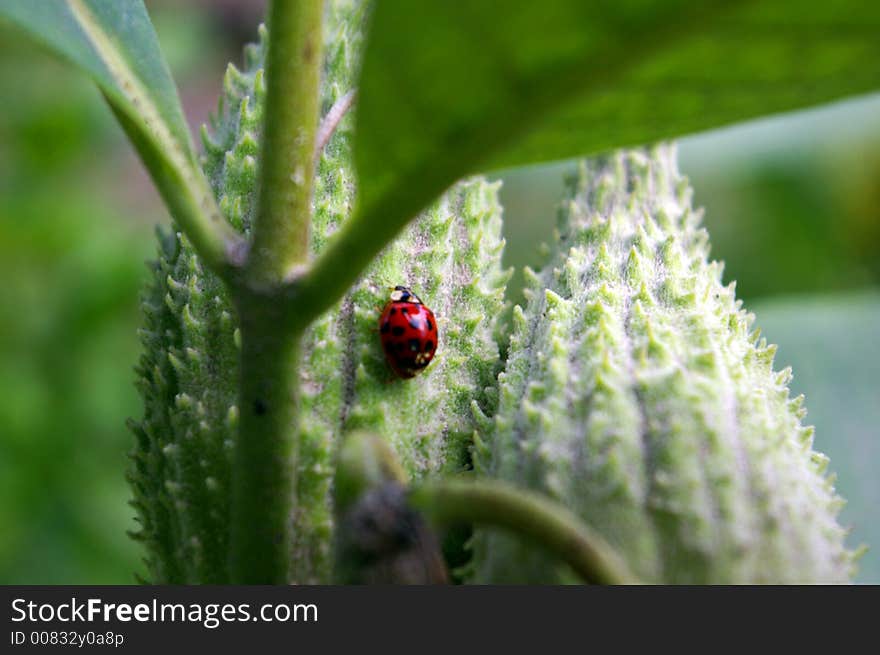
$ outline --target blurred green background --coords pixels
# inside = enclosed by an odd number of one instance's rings
[[[124,419],[141,413],[132,370],[138,356],[139,293],[154,251],[154,227],[169,220],[152,186],[95,89],[86,80],[0,24],[0,196],[0,583],[55,584],[131,583],[142,569],[139,547],[124,534],[134,526],[124,474],[131,440]],[[777,365],[794,367],[793,392],[807,395],[808,420],[817,427],[816,447],[830,456],[839,491],[848,501],[842,521],[852,527],[851,546],[867,543],[875,547],[863,557],[857,581],[880,583],[880,349],[876,344],[880,326],[880,96],[875,96],[687,138],[680,143],[680,165],[695,187],[694,205],[704,207],[715,258],[726,261],[725,280],[737,280],[737,290],[770,341],[780,344]],[[241,62],[241,44],[254,35],[265,3],[233,0],[180,3],[147,1],[193,127],[204,121],[214,106],[226,61]],[[508,265],[541,265],[537,243],[550,240],[569,162],[505,172],[503,191]],[[519,273],[511,288],[511,300],[519,300]]]

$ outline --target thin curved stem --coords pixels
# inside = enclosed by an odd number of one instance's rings
[[[440,480],[423,482],[410,492],[409,500],[412,506],[439,523],[472,523],[502,528],[527,538],[542,546],[570,565],[585,582],[593,584],[638,584],[638,581],[615,551],[598,535],[593,532],[575,515],[556,503],[534,493],[522,491],[502,482],[483,480]]]
[[[356,96],[356,90],[351,90],[335,102],[322,120],[316,139],[314,160],[317,162],[339,123],[354,103]]]

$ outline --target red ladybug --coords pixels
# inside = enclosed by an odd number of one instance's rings
[[[385,306],[379,319],[379,328],[382,344],[388,363],[398,376],[408,379],[413,377],[427,366],[433,358],[438,342],[438,333],[434,314],[407,286],[396,286],[390,295],[390,300]]]

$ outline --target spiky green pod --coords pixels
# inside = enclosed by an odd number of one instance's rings
[[[836,515],[841,503],[824,471],[828,460],[811,449],[813,429],[802,425],[802,398],[789,398],[790,371],[773,371],[774,350],[749,329],[754,317],[742,310],[732,285],[722,286],[720,264],[708,261],[708,238],[690,204],[690,189],[676,169],[674,148],[659,147],[650,151],[626,151],[582,166],[570,197],[560,213],[559,231],[549,265],[529,277],[526,309],[516,308],[506,370],[500,375],[500,407],[477,458],[479,472],[545,492],[575,511],[615,547],[644,581],[672,583],[836,582],[849,580],[852,563]],[[566,572],[535,549],[504,535],[479,534],[475,541],[474,565],[477,580],[547,582],[567,579]]]
[[[296,582],[327,582],[331,574],[332,512],[331,491],[335,456],[343,433],[365,428],[389,440],[410,477],[461,466],[467,458],[466,446],[478,418],[494,410],[491,390],[500,364],[494,334],[508,275],[499,268],[503,244],[496,186],[476,178],[454,187],[388,247],[342,300],[313,323],[303,338],[299,377],[298,470],[292,522],[291,579]],[[145,410],[143,421],[132,424],[137,438],[131,479],[152,580],[159,582],[225,582],[226,570],[231,445],[237,425],[238,352],[237,319],[229,295],[217,277],[203,269],[185,238],[179,234],[163,237],[154,276],[144,296],[143,357],[138,371]],[[262,67],[267,35],[262,29],[260,43],[247,49],[245,71],[228,67],[218,113],[209,129],[203,129],[204,168],[230,225],[247,234],[254,210],[264,86]],[[390,286],[408,284],[435,311],[440,342],[435,360],[419,377],[408,381],[396,380],[384,360],[376,324]],[[353,120],[345,117],[321,156],[315,183],[311,251],[316,256],[341,223],[350,217],[356,185],[351,156]],[[340,0],[331,3],[327,23],[322,104],[324,111],[352,88],[365,10],[360,3]]]

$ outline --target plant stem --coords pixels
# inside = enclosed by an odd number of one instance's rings
[[[136,149],[179,228],[184,232],[203,261],[218,274],[227,279],[242,241],[226,221],[215,200],[207,180],[198,165],[188,131],[185,137],[170,128],[141,81],[121,57],[110,34],[106,33],[85,2],[81,0],[69,0],[68,8],[80,28],[87,36],[95,52],[117,85],[118,91],[127,102],[105,88],[102,92],[109,106]]]
[[[361,273],[377,255],[423,208],[422,199],[402,190],[400,194],[384,194],[376,204],[366,205],[361,198],[352,217],[346,221],[321,254],[316,259],[307,274],[289,282],[286,302],[295,304],[311,318],[315,318],[332,306],[356,280]],[[412,180],[411,188],[416,188],[420,181]]]
[[[241,264],[241,254],[246,249],[245,240],[230,227],[216,203],[207,180],[199,167],[175,161],[169,157],[167,161],[152,154],[155,150],[168,147],[146,138],[122,107],[109,96],[105,95],[108,104],[141,157],[175,222],[176,228],[181,230],[204,263],[225,281],[229,282],[234,279],[237,267]]]
[[[291,533],[290,520],[295,482],[298,387],[298,346],[303,324],[287,305],[279,302],[282,281],[293,268],[306,262],[308,255],[315,134],[317,129],[322,36],[323,0],[273,0],[269,14],[270,36],[266,64],[267,86],[257,213],[253,233],[253,240],[243,277],[235,281],[233,287],[241,328],[241,356],[239,398],[240,425],[234,453],[230,541],[230,572],[233,583],[288,584]]]
[[[271,3],[269,18],[270,35],[266,64],[267,93],[262,145],[258,203],[250,258],[248,262],[248,278],[251,284],[267,287],[280,283],[296,265],[305,263],[308,255],[314,164],[313,154],[318,121],[322,36],[323,0],[276,0]]]
[[[530,492],[522,491],[497,481],[453,480],[425,481],[410,492],[410,504],[436,521],[442,523],[468,523],[483,524],[504,528],[531,539],[546,548],[571,566],[585,582],[593,584],[632,584],[638,582],[615,552],[602,538],[595,534],[575,515],[556,503]]]
[[[238,301],[241,320],[241,361],[239,401],[240,425],[233,460],[233,489],[230,544],[230,562],[231,578],[234,583],[261,584],[288,584],[290,548],[290,514],[295,482],[296,442],[294,438],[297,412],[298,378],[296,374],[300,330],[292,331],[278,327],[284,325],[278,304],[263,296],[247,295]]]

